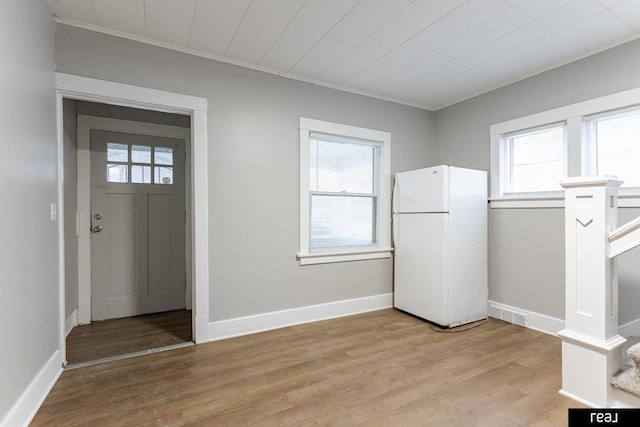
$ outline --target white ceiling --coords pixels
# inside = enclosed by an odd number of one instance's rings
[[[441,108],[640,37],[640,0],[46,0],[58,22],[125,37],[247,67],[433,110]]]

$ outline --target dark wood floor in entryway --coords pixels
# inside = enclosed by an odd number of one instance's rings
[[[69,364],[75,364],[163,347],[185,343],[192,341],[192,319],[190,310],[179,310],[169,312],[152,314],[97,322],[87,325],[82,325],[73,329],[67,338],[67,360]]]

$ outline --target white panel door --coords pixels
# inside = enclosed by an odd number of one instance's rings
[[[448,250],[447,246],[448,214],[399,214],[394,216],[395,249],[394,254],[394,306],[402,310],[441,325],[447,325],[449,321],[448,302]]]
[[[421,169],[398,173],[395,175],[395,179],[393,199],[393,211],[397,213],[443,212],[448,212],[448,166],[437,166],[435,167]]]
[[[184,140],[93,130],[91,134],[91,280],[92,320],[102,320],[185,308],[185,149]]]

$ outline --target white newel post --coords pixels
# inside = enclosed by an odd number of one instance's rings
[[[621,357],[619,348],[626,340],[618,334],[617,264],[615,259],[609,259],[609,246],[608,233],[617,226],[617,192],[622,182],[607,176],[569,178],[562,182],[565,192],[566,295],[565,329],[557,333],[562,339],[562,388],[560,393],[594,407],[609,407],[611,403],[609,378],[620,369]]]

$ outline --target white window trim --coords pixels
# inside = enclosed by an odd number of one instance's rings
[[[300,244],[297,255],[300,265],[316,264],[363,260],[390,258],[392,250],[391,243],[390,207],[391,199],[390,144],[392,135],[388,132],[380,131],[300,117],[299,123],[300,139]],[[364,248],[348,248],[336,251],[316,253],[309,253],[309,207],[308,203],[309,187],[309,150],[311,133],[318,133],[371,141],[381,143],[381,195],[379,199],[381,203],[379,214],[379,241],[377,246]]]
[[[513,165],[512,160],[507,160],[505,157],[506,154],[505,145],[510,144],[509,152],[515,151],[511,142],[513,137],[558,127],[562,127],[564,131],[563,159],[567,159],[567,125],[566,121],[556,123],[552,123],[537,127],[524,129],[513,133],[502,134],[500,137],[500,163],[503,169],[510,169],[508,173],[501,176],[500,186],[501,194],[505,197],[519,197],[523,195],[528,196],[552,195],[561,190],[558,182],[558,190],[545,190],[521,192],[505,192],[504,190],[509,187],[508,183],[510,176],[513,172]],[[563,174],[566,175],[566,161],[563,165]],[[508,168],[504,166],[509,166]]]
[[[502,167],[501,150],[501,141],[504,135],[524,130],[566,121],[567,126],[566,167],[568,177],[581,176],[582,146],[582,124],[585,117],[614,110],[640,105],[640,88],[621,92],[515,119],[496,124],[490,126],[490,207],[495,208],[543,208],[556,207],[560,208],[564,206],[564,191],[504,196],[502,192],[500,172]],[[636,190],[628,190],[620,189],[619,196],[621,200],[620,207],[640,207],[640,193]]]

